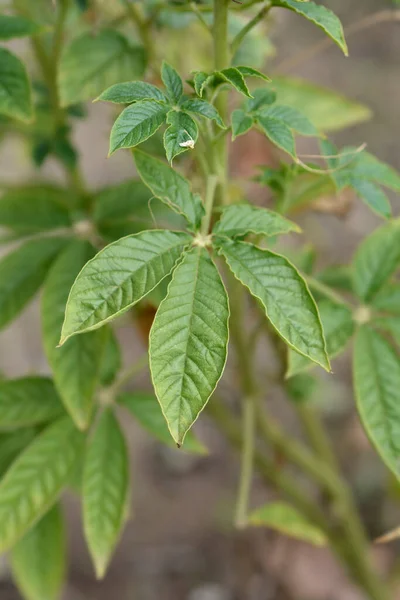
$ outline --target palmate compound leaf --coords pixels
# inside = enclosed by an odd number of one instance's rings
[[[165,121],[169,106],[163,102],[149,99],[138,101],[124,109],[115,122],[111,130],[109,155],[113,154],[116,150],[123,148],[132,148],[145,141],[155,133]]]
[[[251,233],[258,235],[272,236],[292,232],[301,232],[300,228],[294,223],[274,211],[248,204],[235,204],[228,207],[223,211],[220,219],[216,224],[213,230],[213,234],[230,237],[241,236]]]
[[[118,403],[129,411],[137,421],[151,436],[167,446],[176,449],[176,445],[172,438],[158,401],[154,394],[138,391],[136,392],[129,392],[121,394],[118,399]],[[197,439],[192,431],[188,431],[185,437],[185,441],[183,445],[183,450],[194,454],[203,455],[207,453],[205,446]]]
[[[94,404],[94,393],[99,380],[101,367],[108,333],[106,329],[85,334],[74,338],[67,344],[61,348],[57,348],[69,292],[78,274],[87,262],[95,253],[94,249],[87,241],[75,240],[70,243],[53,264],[46,280],[42,300],[42,326],[44,349],[52,371],[55,384],[65,406],[78,428],[84,430],[90,425]]]
[[[59,66],[58,80],[59,92],[62,105],[66,107],[79,101],[92,100],[107,87],[121,81],[125,81],[136,75],[141,75],[144,71],[146,59],[143,48],[138,46],[131,46],[126,38],[118,32],[113,30],[104,30],[94,35],[90,32],[82,34],[71,41],[64,49]]]
[[[33,109],[30,85],[25,67],[18,57],[4,48],[0,48],[0,114],[27,122],[31,121],[33,117]]]
[[[385,338],[368,326],[363,326],[358,330],[355,340],[353,374],[358,409],[361,420],[371,441],[383,460],[396,476],[400,478],[400,405],[399,401],[400,379],[400,360],[398,355]]]
[[[115,417],[110,409],[106,409],[102,414],[93,433],[87,449],[84,466],[83,483],[83,515],[85,535],[95,568],[98,579],[104,576],[128,514],[129,490],[129,457],[123,434]]]
[[[62,417],[43,431],[18,457],[7,471],[0,483],[0,552],[5,552],[17,542],[47,511],[55,502],[64,488],[68,483],[70,475],[83,451],[84,437],[75,427],[70,417]]]
[[[318,305],[322,324],[326,341],[326,345],[329,358],[332,359],[339,355],[346,347],[354,332],[354,323],[351,311],[347,306],[331,302],[330,300],[324,299]],[[314,363],[293,350],[289,350],[288,359],[288,370],[286,376],[289,378],[314,366]]]
[[[314,23],[320,28],[336,43],[346,56],[348,55],[348,50],[344,35],[342,24],[336,15],[330,10],[323,6],[310,1],[298,0],[274,0],[273,5],[286,8],[303,16],[307,19]]]
[[[61,506],[57,504],[46,513],[16,545],[12,550],[10,557],[13,579],[21,593],[26,600],[58,600],[65,580],[67,552],[66,528],[63,517]]]
[[[207,251],[203,248],[196,247],[186,254],[174,273],[168,288],[168,293],[158,309],[150,334],[149,354],[152,379],[155,391],[172,436],[179,446],[183,443],[186,433],[197,419],[217,385],[225,366],[227,355],[229,310],[226,292],[219,274]]]
[[[204,208],[201,200],[199,196],[192,193],[189,181],[164,162],[141,151],[135,150],[134,154],[135,164],[139,175],[147,187],[151,190],[154,195],[176,212],[184,216],[190,225],[194,226],[195,229],[199,227],[204,213]]]
[[[367,302],[371,301],[400,265],[400,219],[395,219],[377,229],[361,243],[355,254],[353,261],[353,281],[355,291],[362,300]]]
[[[126,311],[158,285],[171,272],[185,248],[190,244],[192,238],[188,233],[163,230],[150,230],[123,238],[107,246],[83,267],[71,289],[67,304],[60,345],[73,335],[96,329]]]
[[[254,526],[265,527],[275,530],[283,534],[312,544],[318,546],[324,546],[327,542],[325,534],[319,529],[305,518],[302,514],[289,504],[282,502],[272,502],[260,507],[251,513],[249,517],[249,523]]]
[[[26,427],[51,421],[65,413],[59,397],[51,380],[44,377],[25,377],[19,379],[0,381],[0,430],[4,430],[16,428]]]
[[[326,345],[319,313],[314,300],[309,291],[306,283],[292,264],[284,257],[248,243],[218,238],[215,243],[226,260],[235,277],[247,287],[253,296],[259,299],[265,310],[267,317],[279,334],[289,346],[329,371],[330,365],[326,350]]]

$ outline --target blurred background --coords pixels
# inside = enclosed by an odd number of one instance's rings
[[[70,546],[70,577],[64,600],[280,600],[362,600],[363,596],[355,589],[328,550],[318,549],[265,530],[234,531],[231,525],[238,474],[238,462],[206,417],[202,417],[195,430],[209,450],[209,455],[196,457],[157,444],[130,422],[125,424],[130,443],[134,489],[130,519],[105,581],[96,583],[81,531],[79,503],[72,491],[67,500]],[[286,11],[275,11],[268,40],[262,27],[253,41],[269,51],[264,72],[292,74],[331,88],[370,108],[373,117],[332,136],[339,146],[367,144],[369,152],[400,169],[400,22],[385,22],[349,36],[350,57],[345,59],[333,44],[307,58],[301,51],[323,38],[321,32],[306,21]],[[357,499],[358,506],[372,538],[400,524],[400,486],[394,483],[367,441],[355,413],[348,354],[334,362],[334,377],[321,375],[314,399],[328,426],[343,469]],[[361,203],[348,197],[338,204],[327,199],[299,219],[306,236],[319,252],[319,266],[348,263],[359,241],[380,222]],[[88,185],[97,188],[131,177],[133,166],[129,152],[119,152],[106,160],[113,109],[98,104],[88,107],[88,118],[78,122],[74,134]],[[41,344],[38,306],[36,301],[0,337],[0,369],[9,377],[48,372]],[[259,164],[274,164],[268,143],[258,136],[248,135],[232,144],[231,167],[235,179],[253,177]],[[0,181],[13,184],[36,177],[28,151],[19,138],[10,137],[0,150]],[[337,13],[346,27],[368,15],[393,6],[388,0],[328,0],[324,3]],[[177,23],[167,58],[186,72],[199,67],[188,23]],[[117,322],[117,336],[122,340],[127,365],[146,351],[144,337],[124,320]],[[384,573],[400,564],[400,544],[374,548],[374,559]],[[283,403],[278,390],[270,395],[271,409],[293,435],[298,435],[290,407]],[[19,596],[9,581],[7,566],[4,562],[0,578],[0,600],[17,600]],[[256,481],[252,503],[256,507],[275,494]],[[234,364],[230,364],[220,388],[223,395],[234,394]],[[247,190],[260,202],[268,204],[267,188],[250,185]],[[41,173],[53,181],[60,178],[57,165],[48,161]],[[142,390],[150,384],[145,372],[131,385]],[[300,141],[300,154],[316,151],[311,141]],[[395,214],[399,214],[400,200],[392,197]],[[260,361],[269,360],[267,351],[261,350]]]

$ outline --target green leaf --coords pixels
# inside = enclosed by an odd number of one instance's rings
[[[0,552],[5,552],[17,542],[48,510],[55,503],[63,489],[67,485],[69,477],[83,451],[84,437],[75,427],[69,417],[64,417],[55,422],[42,432],[17,458],[6,473],[0,483]]]
[[[281,104],[297,108],[301,107],[302,112],[314,125],[321,132],[336,131],[365,121],[371,118],[371,112],[367,107],[345,97],[330,89],[318,86],[306,80],[291,77],[275,76],[273,84]]]
[[[115,417],[110,409],[106,409],[101,416],[88,446],[84,465],[83,494],[83,514],[85,537],[95,566],[96,574],[99,579],[103,578],[123,528],[127,516],[129,499],[129,457],[123,434]]]
[[[331,265],[316,274],[316,279],[321,282],[330,287],[340,290],[352,293],[353,291],[353,282],[351,266],[346,265]]]
[[[93,332],[77,337],[61,348],[57,348],[64,317],[65,308],[70,290],[78,274],[87,262],[96,252],[87,241],[74,240],[61,254],[53,264],[45,283],[42,301],[42,321],[43,343],[47,359],[52,370],[55,384],[65,406],[78,428],[84,430],[90,425],[94,406],[94,393],[99,380],[107,336],[107,330]]]
[[[195,72],[194,75],[194,83],[195,91],[198,96],[202,97],[203,95],[204,90],[210,79],[212,79],[212,76],[204,72],[200,71],[201,72]]]
[[[243,109],[238,109],[233,111],[231,116],[232,134],[232,141],[234,141],[237,137],[246,133],[250,130],[254,123],[252,116],[248,115]]]
[[[220,238],[216,243],[236,278],[248,288],[252,295],[259,299],[265,310],[267,317],[279,334],[289,346],[329,371],[330,365],[326,350],[324,335],[317,307],[308,289],[307,285],[293,265],[284,257],[269,251],[245,242],[235,242]]]
[[[167,160],[172,163],[173,158],[189,149],[193,149],[198,137],[198,128],[196,123],[186,112],[172,110],[167,115],[167,123],[169,125],[164,134],[164,148],[165,146]]]
[[[64,414],[63,406],[51,380],[43,377],[26,377],[13,380],[7,380],[0,382],[0,429],[8,429],[26,427],[51,421]]]
[[[140,151],[135,151],[134,156],[136,167],[139,175],[143,181],[150,189],[154,195],[170,207],[174,211],[184,216],[188,222],[198,228],[200,224],[205,211],[200,198],[192,193],[189,181],[165,163],[147,154]]]
[[[121,104],[129,104],[146,99],[151,99],[163,102],[168,102],[166,96],[155,86],[149,83],[140,81],[129,81],[131,82],[118,83],[110,87],[100,94],[100,96],[93,101],[103,101]]]
[[[316,546],[322,546],[326,545],[327,541],[325,534],[319,529],[311,523],[299,512],[289,504],[282,502],[272,502],[260,507],[250,514],[249,520],[250,524],[257,526],[267,527],[285,535],[310,543]]]
[[[361,243],[353,259],[353,278],[355,291],[363,301],[371,301],[374,296],[382,287],[400,265],[400,220],[394,220],[377,229]]]
[[[386,195],[378,186],[371,182],[364,180],[356,180],[352,182],[351,187],[355,190],[357,194],[374,212],[383,217],[390,218],[391,214],[391,206],[389,200]]]
[[[251,113],[257,111],[264,106],[268,106],[272,104],[276,101],[276,92],[268,88],[259,88],[252,91],[253,97],[247,100],[245,106],[247,113]]]
[[[71,227],[71,218],[65,203],[65,189],[40,185],[33,185],[25,187],[11,189],[7,191],[2,195],[0,203],[0,225],[9,228],[14,233],[19,236],[32,234],[53,229],[66,228]]]
[[[161,74],[162,80],[166,88],[168,96],[173,104],[178,104],[183,94],[183,83],[181,78],[175,69],[166,62],[164,61],[162,65],[162,70]]]
[[[183,232],[172,232],[165,230],[152,230],[125,237],[107,246],[85,265],[74,282],[68,299],[60,344],[64,344],[67,339],[73,335],[96,329],[125,312],[153,289],[171,272],[185,248],[191,241],[191,236]]]
[[[215,107],[207,101],[196,98],[188,98],[181,102],[180,106],[182,110],[196,114],[215,121],[220,128],[226,128],[222,120],[220,115]]]
[[[13,578],[19,590],[26,600],[58,600],[65,580],[66,572],[67,550],[66,530],[61,507],[56,505],[16,544],[11,553],[11,565]]]
[[[398,478],[400,475],[400,405],[398,399],[398,394],[400,387],[400,361],[399,357],[386,340],[378,333],[367,327],[361,327],[356,334],[354,354],[354,382],[358,409],[362,422],[371,441],[385,463],[394,473]]]
[[[0,15],[0,40],[9,40],[15,38],[19,38],[33,35],[39,32],[41,28],[39,25],[30,19],[21,16],[9,15],[2,14],[4,15]]]
[[[375,308],[381,311],[388,312],[396,315],[400,315],[400,283],[389,283],[380,289],[380,290],[375,296],[372,303]]]
[[[294,136],[291,129],[282,121],[259,115],[257,117],[257,122],[263,131],[274,145],[286,152],[293,158],[296,158],[296,150]]]
[[[96,98],[105,88],[121,81],[125,81],[136,75],[141,75],[144,71],[146,60],[143,48],[138,46],[131,46],[126,38],[115,30],[104,30],[95,35],[91,32],[83,34],[71,41],[64,49],[59,66],[58,81],[61,102],[64,107],[78,102]]]
[[[273,236],[290,232],[290,231],[301,232],[300,228],[294,223],[288,220],[279,214],[270,210],[248,204],[234,204],[224,209],[221,218],[216,224],[213,230],[213,234],[218,235],[223,235],[229,237],[242,236],[251,233],[258,235]]]
[[[351,163],[351,168],[353,175],[357,178],[364,179],[368,181],[373,181],[396,192],[400,192],[400,175],[397,171],[387,164],[379,160],[374,156],[364,150],[361,154],[359,154],[355,163]]]
[[[118,397],[118,402],[129,411],[138,422],[150,435],[164,444],[172,448],[176,448],[176,445],[172,438],[159,404],[156,397],[152,394],[141,392],[125,393]],[[185,438],[183,449],[194,454],[205,455],[207,451],[203,444],[198,441],[192,431],[188,431]]]
[[[270,78],[256,69],[253,68],[248,66],[239,66],[235,65],[236,69],[244,76],[242,77],[256,77],[264,80],[265,81],[270,82],[271,80]]]
[[[187,432],[196,420],[216,387],[225,367],[227,354],[229,309],[227,296],[219,274],[207,251],[197,247],[186,254],[174,273],[165,299],[161,302],[150,333],[149,351],[151,375],[155,391],[172,436],[178,444],[182,444]]]
[[[296,132],[304,136],[318,136],[318,131],[310,120],[299,111],[291,107],[283,105],[275,105],[263,109],[259,114],[264,118],[269,118],[277,120],[283,123]]]
[[[19,58],[4,48],[0,48],[0,114],[21,120],[25,122],[30,122],[33,118],[33,109],[30,85],[25,67]]]
[[[169,107],[164,103],[153,100],[141,100],[131,105],[124,109],[115,122],[111,130],[109,155],[113,154],[117,149],[124,148],[131,148],[143,142],[153,135],[165,121]]]
[[[100,375],[100,383],[104,386],[110,386],[114,381],[122,365],[122,359],[121,352],[118,340],[113,330],[110,327],[107,337],[105,350],[103,354]]]
[[[15,318],[38,291],[44,280],[51,264],[55,257],[65,244],[65,239],[49,238],[48,239],[34,240],[27,242],[19,248],[2,258],[0,262],[0,328],[4,327]]]
[[[390,335],[393,339],[396,344],[400,346],[400,320],[399,316],[383,316],[381,317],[374,318],[372,322],[373,326],[377,328]]]
[[[351,311],[344,305],[336,304],[324,298],[318,305],[321,320],[326,341],[327,352],[330,359],[333,359],[341,353],[346,347],[354,331],[354,324]],[[303,356],[290,349],[288,356],[288,369],[286,377],[289,378],[314,366],[313,363]]]
[[[17,457],[26,447],[26,446],[32,442],[37,432],[36,432],[35,428],[25,428],[10,432],[0,432],[0,478],[2,478],[4,474]]]
[[[236,90],[244,95],[249,98],[252,98],[252,94],[250,93],[243,76],[239,69],[235,67],[229,67],[216,73],[217,76],[221,76],[223,80],[232,85]]]
[[[346,56],[348,55],[348,50],[344,35],[342,24],[336,15],[332,11],[321,5],[318,5],[311,1],[297,0],[274,0],[274,6],[283,7],[303,16],[314,23],[326,33],[341,49]]]

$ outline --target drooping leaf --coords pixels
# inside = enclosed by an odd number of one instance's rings
[[[126,38],[115,30],[104,30],[97,34],[85,33],[72,40],[65,48],[60,61],[58,79],[60,98],[63,106],[68,106],[79,101],[93,100],[106,88],[121,81],[125,81],[136,75],[143,75],[146,59],[143,48],[138,46],[131,46]]]
[[[389,200],[384,192],[375,183],[365,180],[354,180],[351,187],[355,190],[358,196],[375,212],[379,215],[386,218],[390,218],[391,214],[391,206]]]
[[[220,115],[215,107],[207,101],[196,98],[185,98],[180,105],[181,109],[206,118],[215,121],[220,128],[226,128],[222,120]]]
[[[313,524],[308,521],[302,514],[289,504],[282,502],[272,502],[260,507],[250,514],[249,521],[252,525],[270,528],[290,537],[310,543],[317,546],[324,546],[327,542],[325,534]]]
[[[126,237],[107,246],[83,267],[72,287],[67,304],[61,339],[61,345],[72,335],[96,329],[125,312],[153,289],[172,271],[183,251],[191,241],[191,236],[183,232],[176,232],[153,230]]]
[[[400,405],[398,401],[398,392],[400,388],[400,361],[399,357],[387,341],[379,334],[370,328],[365,326],[359,329],[356,335],[354,354],[354,382],[358,409],[362,422],[371,441],[383,460],[396,476],[400,477],[400,434],[399,430],[400,416]]]
[[[33,117],[33,109],[30,85],[25,67],[18,57],[4,48],[0,48],[0,114],[27,122],[31,121]]]
[[[0,429],[9,429],[26,427],[51,421],[59,417],[65,413],[59,397],[51,380],[44,377],[27,377],[13,380],[7,380],[0,382]]]
[[[319,131],[326,132],[339,130],[365,121],[371,118],[371,111],[365,106],[347,98],[330,89],[322,87],[298,78],[283,76],[274,76],[273,86],[276,91],[280,103],[295,108],[301,107],[302,112],[314,125]]]
[[[166,88],[168,96],[173,104],[178,104],[183,94],[183,83],[181,78],[175,69],[170,65],[164,61],[162,65],[162,73],[161,71],[162,80]]]
[[[66,544],[66,530],[61,507],[57,504],[39,520],[30,531],[16,544],[11,553],[11,564],[13,579],[23,596],[27,600],[58,600],[65,580],[67,555]]]
[[[245,242],[232,241],[220,238],[216,243],[233,273],[263,305],[266,312],[267,317],[279,334],[289,346],[321,366],[326,370],[330,369],[321,322],[316,304],[311,295],[305,282],[292,264],[285,258],[268,250],[262,249]]]
[[[109,386],[112,384],[121,368],[122,364],[122,359],[121,352],[118,340],[112,329],[110,327],[107,337],[105,349],[103,354],[100,372],[100,383],[104,386]]]
[[[8,432],[0,432],[0,478],[1,478],[21,452],[33,441],[37,432],[35,428],[26,428]]]
[[[355,291],[363,301],[371,301],[374,296],[382,287],[394,272],[400,265],[400,220],[394,220],[377,229],[361,243],[353,259],[353,279]]]
[[[41,28],[39,25],[30,19],[19,15],[8,15],[2,14],[0,17],[0,40],[9,40],[15,38],[19,38],[33,35],[39,32]]]
[[[103,330],[78,336],[61,348],[57,348],[63,322],[66,304],[71,287],[76,277],[88,260],[94,256],[95,250],[88,242],[74,239],[53,264],[45,283],[42,301],[42,325],[44,349],[53,374],[55,384],[65,406],[78,428],[84,430],[90,425],[94,404],[94,393],[99,380],[100,373],[107,337],[107,330]]]
[[[274,145],[288,153],[292,158],[296,158],[296,150],[294,136],[292,130],[282,121],[260,115],[257,118],[257,122],[263,131]]]
[[[139,175],[145,184],[147,185],[154,195],[179,214],[183,215],[189,223],[198,228],[200,224],[205,211],[200,198],[192,193],[189,181],[165,163],[145,153],[136,150],[134,153],[135,164]]]
[[[232,141],[234,141],[237,137],[246,133],[250,130],[254,123],[253,117],[249,115],[242,109],[238,109],[233,111],[231,116],[232,134]]]
[[[324,298],[318,305],[319,311],[326,341],[327,352],[330,359],[335,358],[344,350],[353,334],[354,330],[354,324],[351,311],[344,305],[336,304]],[[286,376],[291,377],[313,366],[313,363],[303,356],[290,349],[288,356],[288,370]]]
[[[190,149],[193,149],[198,137],[198,128],[196,123],[191,116],[184,112],[172,110],[167,115],[167,124],[169,125],[164,134],[164,148],[165,146],[167,160],[170,162],[178,155]]]
[[[125,393],[119,396],[118,402],[130,412],[138,422],[150,435],[164,444],[172,448],[176,448],[176,445],[172,438],[157,398],[153,394],[142,392],[135,392],[133,393]],[[196,454],[205,454],[207,451],[201,442],[199,442],[192,431],[188,431],[183,445],[183,450]]]
[[[298,0],[274,0],[274,6],[283,7],[293,11],[303,16],[314,23],[326,33],[341,49],[346,56],[348,55],[348,50],[344,35],[342,24],[336,15],[330,10],[323,6],[310,1]]]
[[[129,148],[134,147],[143,142],[153,135],[165,121],[169,107],[165,103],[151,99],[149,100],[141,100],[131,105],[124,109],[115,122],[112,128],[110,136],[110,145],[109,156],[117,150],[121,148]]]
[[[186,434],[205,406],[222,375],[227,357],[228,327],[229,312],[227,295],[218,272],[206,250],[197,247],[187,253],[175,271],[168,289],[168,294],[160,305],[151,330],[149,350],[151,375],[155,391],[172,436],[178,444],[182,444]]]
[[[27,242],[19,248],[2,258],[0,262],[0,328],[4,327],[17,316],[36,293],[42,284],[53,260],[65,244],[65,240],[58,238],[47,238],[49,239],[34,240]]]
[[[39,185],[10,189],[3,194],[0,200],[0,225],[9,229],[18,236],[31,234],[53,229],[66,228],[71,227],[71,218],[65,203],[66,196],[65,191],[61,188]]]
[[[204,72],[200,71],[194,73],[194,77],[193,79],[195,91],[198,96],[202,97],[205,88],[212,76]]]
[[[140,81],[128,81],[130,82],[118,83],[110,87],[100,94],[100,96],[94,101],[103,101],[121,104],[129,104],[146,99],[151,99],[163,102],[167,102],[167,99],[163,92],[153,85],[149,83]]]
[[[375,296],[372,303],[374,307],[380,311],[387,312],[397,315],[400,315],[400,283],[389,283],[381,288],[379,292]]]
[[[95,566],[96,574],[99,579],[103,578],[127,517],[129,497],[129,457],[123,434],[117,421],[110,409],[106,409],[101,416],[88,446],[84,464],[83,495],[83,514],[85,537]]]
[[[0,551],[5,552],[17,542],[48,510],[56,501],[64,487],[68,482],[68,478],[83,450],[84,436],[75,427],[69,417],[63,417],[44,430],[17,458],[6,473],[0,484]]]
[[[225,81],[231,85],[239,92],[246,96],[246,97],[251,98],[252,96],[247,86],[243,76],[239,69],[235,67],[228,67],[216,73],[216,76],[220,76]]]
[[[280,214],[270,210],[248,204],[233,204],[223,210],[221,218],[214,227],[213,234],[218,235],[223,235],[229,237],[242,236],[251,233],[258,235],[272,236],[292,232],[300,232],[300,228],[295,223],[288,220]]]
[[[244,76],[242,77],[254,77],[262,79],[265,81],[270,82],[271,80],[269,77],[258,70],[248,66],[241,66],[235,65],[236,69]]]

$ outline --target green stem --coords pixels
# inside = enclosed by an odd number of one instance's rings
[[[301,402],[296,404],[296,411],[301,422],[304,431],[316,455],[328,465],[332,471],[337,472],[339,471],[338,463],[335,456],[326,433],[319,418],[314,409],[308,402]]]
[[[122,0],[126,8],[128,16],[134,25],[142,42],[147,54],[148,66],[153,69],[154,51],[154,44],[151,33],[151,23],[148,22],[142,14],[141,10],[133,3],[129,0]]]
[[[201,229],[201,234],[204,236],[208,235],[212,216],[215,194],[216,189],[218,182],[218,177],[212,174],[207,177],[207,185],[205,203],[205,215],[202,222]]]
[[[246,36],[250,31],[260,23],[267,14],[272,7],[272,4],[269,2],[239,31],[233,40],[231,46],[231,51],[233,56],[240,47]]]
[[[243,528],[247,526],[249,501],[253,476],[253,468],[255,439],[255,420],[254,399],[250,397],[245,397],[242,404],[243,416],[243,430],[241,460],[241,473],[237,501],[235,521],[236,527]]]

